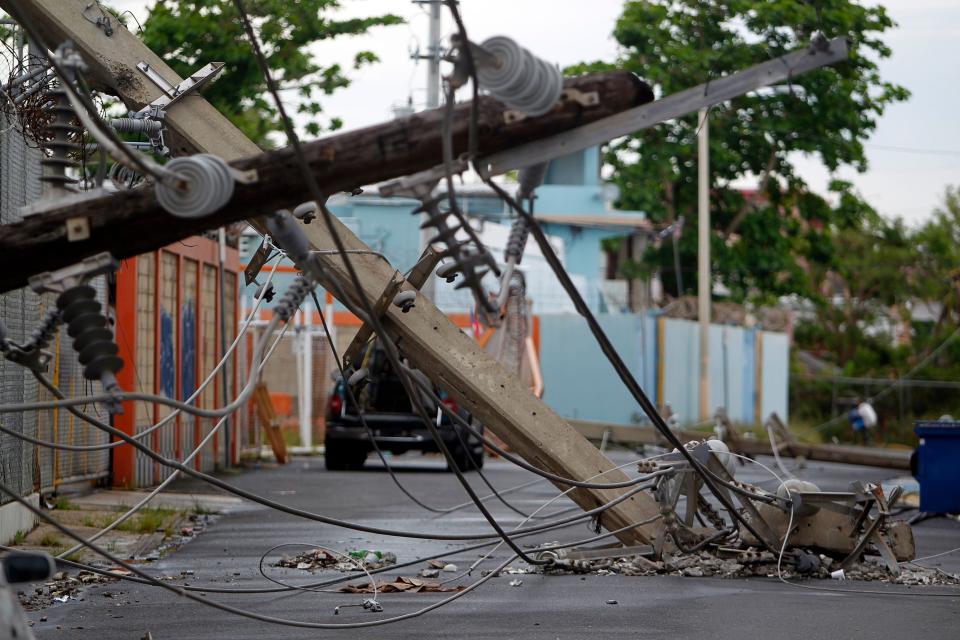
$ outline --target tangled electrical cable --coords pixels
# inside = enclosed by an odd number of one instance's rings
[[[90,97],[90,91],[81,77],[78,83],[83,90],[78,90],[71,81],[71,73],[67,70],[68,66],[78,70],[85,70],[85,64],[71,47],[62,47],[63,60],[57,55],[48,55],[48,61],[75,111],[77,117],[98,143],[116,159],[146,175],[150,175],[162,183],[177,184],[181,181],[178,175],[153,161],[150,157],[136,152],[125,145],[113,129],[100,118],[97,110]],[[25,20],[18,10],[13,10],[13,16],[38,43],[44,41],[30,20]]]
[[[417,538],[461,540],[498,538],[501,544],[507,544],[516,553],[497,569],[459,593],[413,613],[366,623],[336,624],[311,623],[287,620],[254,613],[234,607],[208,601],[193,595],[191,590],[166,585],[142,572],[119,561],[89,540],[85,541],[53,521],[54,526],[120,566],[132,571],[144,582],[168,589],[198,602],[232,613],[263,621],[307,628],[340,629],[374,626],[406,619],[422,614],[453,601],[479,586],[516,558],[521,557],[531,564],[549,564],[550,561],[531,557],[517,545],[515,539],[553,529],[586,519],[600,514],[648,487],[645,482],[660,477],[656,472],[624,483],[593,483],[565,478],[539,470],[531,465],[524,467],[556,482],[571,485],[561,496],[581,487],[600,488],[630,488],[620,495],[598,507],[573,517],[552,522],[536,527],[523,527],[537,512],[530,514],[524,522],[513,531],[505,532],[483,505],[485,498],[480,498],[472,489],[457,466],[455,461],[426,412],[418,387],[423,387],[420,380],[404,367],[397,346],[391,341],[364,290],[349,257],[351,251],[346,248],[332,220],[332,215],[323,204],[322,194],[307,166],[297,137],[276,91],[276,87],[249,18],[246,14],[241,0],[234,0],[245,30],[275,100],[288,136],[294,148],[296,158],[313,197],[317,199],[325,221],[355,289],[353,293],[358,300],[362,319],[371,324],[377,336],[384,341],[387,356],[401,380],[413,406],[423,422],[428,426],[441,451],[474,504],[481,512],[497,535],[449,534],[425,534],[397,531],[360,525],[292,508],[239,489],[201,473],[190,470],[181,462],[169,461],[136,440],[107,429],[109,433],[132,445],[159,463],[183,472],[269,507],[313,520],[373,533]],[[304,277],[297,280],[284,297],[265,336],[276,330],[279,322],[288,323],[294,311],[299,307],[307,295],[314,295],[314,300],[319,310],[319,302],[312,291],[316,280],[311,277]],[[661,428],[662,419],[653,407],[653,415],[648,409],[649,401],[635,382],[622,374],[625,367],[602,333],[596,330],[594,318],[581,310],[587,319],[600,345],[618,373],[657,427]],[[208,417],[224,417],[230,415],[249,395],[250,386],[255,379],[252,375],[236,400],[219,409],[211,410],[202,410],[185,403],[169,404],[181,410]],[[681,455],[687,457],[693,469],[698,472],[719,500],[727,506],[713,481],[722,481],[704,468],[678,444],[677,448]],[[512,206],[532,230],[539,244],[543,235],[535,220],[501,189],[497,192]],[[456,197],[453,187],[452,173],[449,169],[453,161],[452,144],[444,148],[444,161],[447,168],[448,199],[451,203],[451,209],[456,216]],[[660,515],[643,522],[633,523],[608,533],[565,545],[550,545],[539,549],[547,550],[582,544],[607,537],[653,521]],[[22,404],[0,410],[18,410],[22,407],[40,408],[74,407],[79,403],[76,399],[65,402]],[[110,399],[142,399],[159,403],[165,400],[149,394],[110,394]],[[471,119],[470,158],[475,159],[476,131],[476,99],[473,104],[474,115]],[[467,36],[454,1],[445,2],[454,13],[464,42]],[[259,368],[270,355],[263,356],[263,343],[258,341],[254,360]],[[552,266],[566,289],[568,277],[551,262]],[[469,61],[472,75],[476,73],[468,46],[464,54]],[[470,236],[472,229],[469,224],[457,217],[465,232]],[[573,291],[567,289],[579,310],[583,303],[582,298],[578,301]],[[732,517],[739,519],[746,529],[750,529],[750,525],[729,508]],[[271,592],[262,590],[228,590],[232,593]],[[665,437],[673,444],[667,426],[662,424]],[[477,249],[484,250],[482,243],[475,239]],[[11,492],[6,486],[0,484],[0,490]],[[461,507],[457,506],[440,512],[446,513]],[[477,83],[474,77],[473,89],[476,96]],[[389,470],[383,455],[378,448],[378,453]],[[477,436],[477,432],[465,426],[472,435]],[[787,542],[785,538],[781,552],[781,559]],[[431,396],[436,395],[431,386],[429,390]],[[550,263],[549,251],[544,251]],[[324,330],[329,331],[324,319]],[[483,543],[479,548],[493,543]],[[90,402],[89,397],[80,400]],[[416,499],[405,491],[410,499]],[[493,494],[502,499],[495,490]],[[394,476],[399,488],[403,489]],[[436,510],[421,504],[432,511]],[[444,407],[441,401],[438,406]],[[487,439],[484,444],[490,445]]]
[[[280,97],[268,63],[262,51],[251,21],[244,8],[242,0],[234,0],[234,4],[240,16],[241,22],[281,118],[285,132],[294,150],[294,156],[311,196],[320,206],[324,221],[341,256],[350,280],[359,296],[368,321],[377,335],[383,337],[387,335],[378,316],[374,311],[372,302],[363,292],[363,286],[333,220],[333,215],[324,204],[325,200],[314,175],[310,170],[299,139]],[[530,557],[513,541],[479,499],[473,488],[457,466],[454,458],[427,413],[411,376],[403,375],[399,353],[395,345],[389,340],[384,340],[385,351],[392,367],[396,372],[416,412],[424,423],[460,484],[474,502],[480,512],[494,530],[517,555],[533,565],[539,563]]]
[[[315,292],[311,293],[313,301],[320,317],[321,323],[327,340],[350,403],[358,409],[358,416],[372,446],[397,488],[416,504],[428,511],[440,514],[446,514],[455,511],[459,507],[439,508],[430,506],[414,495],[400,482],[393,469],[377,442],[376,436],[366,420],[365,411],[355,396],[354,391],[337,350],[324,313]],[[471,459],[471,463],[484,482],[498,499],[502,503],[510,509],[522,516],[527,515],[505,500],[489,481],[478,466]],[[463,447],[467,449],[467,444],[459,430],[454,430]]]
[[[195,400],[212,381],[228,360],[246,333],[255,317],[256,313],[264,299],[266,291],[266,286],[256,298],[252,310],[241,326],[233,342],[228,348],[221,359],[214,367],[208,375],[185,401],[189,403]],[[53,449],[78,452],[108,450],[123,445],[123,441],[117,441],[94,445],[72,445],[42,440],[9,429],[0,424],[0,432],[23,439],[35,445]],[[156,423],[130,436],[137,439],[145,437],[175,420],[181,413],[182,409],[176,409]],[[96,419],[81,413],[74,407],[66,407],[69,412],[87,422]],[[278,255],[266,281],[267,286],[271,282],[281,259],[283,255]],[[2,339],[0,341],[0,352],[3,348]],[[39,328],[34,334],[41,333]],[[2,336],[2,327],[0,327],[0,336]]]

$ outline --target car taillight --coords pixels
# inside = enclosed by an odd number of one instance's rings
[[[343,406],[343,401],[338,391],[331,394],[328,404],[328,416],[336,416],[341,413]]]
[[[458,405],[455,400],[451,397],[448,396],[442,399],[442,403],[453,413],[457,413],[459,409]]]

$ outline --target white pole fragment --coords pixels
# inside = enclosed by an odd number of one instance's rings
[[[703,107],[699,110],[698,127],[698,303],[700,370],[699,401],[699,421],[708,420],[710,416],[709,377],[709,334],[711,289],[710,266],[710,232],[709,187],[710,183],[709,164],[709,110]]]

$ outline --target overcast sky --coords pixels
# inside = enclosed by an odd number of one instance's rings
[[[843,173],[877,209],[887,216],[901,216],[911,223],[922,221],[941,200],[945,186],[960,183],[960,25],[960,3],[956,0],[885,0],[884,4],[899,26],[884,37],[894,54],[880,65],[884,79],[906,86],[913,94],[909,102],[889,107],[867,147],[870,166],[867,174]],[[424,102],[425,66],[415,64],[407,53],[427,38],[427,14],[408,0],[343,0],[345,15],[373,15],[390,11],[408,18],[408,25],[377,29],[371,35],[325,43],[315,48],[321,60],[349,63],[356,51],[369,48],[377,53],[383,62],[356,73],[351,87],[323,100],[326,113],[343,119],[347,129],[368,125],[391,117],[391,107],[412,96],[419,106]],[[617,46],[610,35],[623,3],[618,0],[461,0],[462,12],[472,39],[481,40],[493,34],[511,35],[539,55],[562,66],[585,60],[614,58]],[[803,174],[814,189],[823,191],[829,177],[817,158],[797,158]],[[132,10],[142,22],[152,0],[112,0],[111,5]],[[452,32],[450,20],[445,20],[443,34]]]

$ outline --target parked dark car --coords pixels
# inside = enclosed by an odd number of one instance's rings
[[[413,409],[409,398],[399,378],[393,370],[379,341],[367,346],[359,360],[367,375],[352,386],[359,408],[352,403],[346,390],[347,381],[338,376],[327,404],[325,447],[325,465],[328,470],[348,470],[361,468],[369,453],[374,451],[368,431],[364,427],[359,415],[361,409],[378,446],[382,451],[400,454],[410,451],[439,452],[439,448],[426,426]],[[421,392],[424,406],[435,421],[439,419],[438,431],[461,471],[469,471],[483,466],[483,446],[480,440],[461,425],[454,424],[449,417],[438,408],[436,400]],[[484,427],[443,391],[434,387],[437,396],[441,398],[444,405],[455,412],[481,433]],[[422,380],[427,380],[418,370],[411,373]]]

